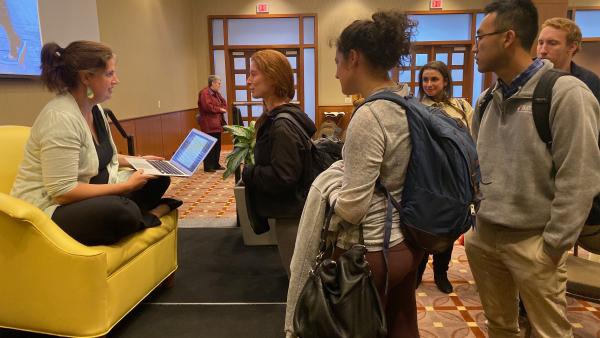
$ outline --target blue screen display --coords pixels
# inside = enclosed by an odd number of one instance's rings
[[[216,139],[215,139],[210,136],[202,134],[196,130],[193,130],[186,138],[180,147],[173,156],[172,161],[176,163],[181,167],[193,173],[200,163],[207,155]]]
[[[38,12],[38,0],[0,0],[0,75],[19,75],[34,76],[40,74],[40,59],[41,45],[40,24]]]

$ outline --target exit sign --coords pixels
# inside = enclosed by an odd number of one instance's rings
[[[430,0],[430,9],[442,9],[442,0]]]
[[[257,14],[262,13],[269,13],[269,7],[267,3],[260,3],[256,5],[256,12]]]

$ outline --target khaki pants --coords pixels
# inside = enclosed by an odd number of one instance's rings
[[[533,329],[540,338],[568,338],[573,337],[571,325],[566,317],[566,287],[567,277],[565,264],[567,252],[560,259],[557,266],[543,250],[543,239],[541,231],[517,231],[493,225],[479,223],[475,231],[470,231],[465,237],[465,249],[483,306],[488,325],[489,338],[520,337],[518,322],[518,298],[520,293]]]
[[[278,249],[283,266],[286,271],[288,278],[290,278],[290,266],[294,250],[299,224],[299,218],[284,218],[272,219],[268,219],[270,226],[275,228]]]

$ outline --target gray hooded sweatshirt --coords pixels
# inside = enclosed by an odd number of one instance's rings
[[[600,108],[598,102],[584,83],[572,76],[560,77],[553,88],[550,116],[550,123],[553,142],[550,151],[538,135],[532,115],[532,97],[534,89],[542,74],[554,66],[546,60],[544,65],[515,95],[503,101],[502,92],[497,85],[493,91],[493,98],[480,122],[478,111],[473,116],[473,135],[477,143],[483,183],[481,187],[484,197],[477,215],[477,227],[493,224],[516,230],[542,230],[544,240],[544,250],[551,255],[557,256],[573,247],[591,208],[593,197],[600,192],[600,151],[598,145],[598,134],[600,126]]]

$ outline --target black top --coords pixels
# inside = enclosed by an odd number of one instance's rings
[[[90,184],[107,184],[109,179],[109,174],[106,166],[111,162],[113,155],[113,150],[105,123],[100,110],[95,107],[92,109],[93,119],[93,123],[97,138],[98,143],[94,142],[99,162],[98,174],[90,179]]]
[[[586,84],[598,101],[600,102],[600,78],[596,74],[591,71],[572,62],[571,65],[571,74]]]
[[[247,190],[250,189],[256,211],[259,216],[275,218],[285,218],[300,217],[306,197],[306,190],[303,184],[304,165],[310,146],[306,137],[299,132],[292,122],[286,119],[274,119],[281,112],[290,113],[304,128],[308,135],[313,135],[316,130],[314,123],[297,105],[287,104],[277,107],[266,113],[266,119],[257,130],[256,143],[254,150],[255,166],[245,165],[242,177]]]

